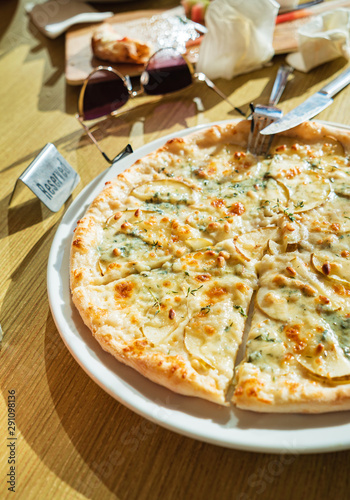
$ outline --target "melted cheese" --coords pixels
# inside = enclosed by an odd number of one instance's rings
[[[341,384],[350,378],[350,164],[342,145],[332,136],[320,142],[318,135],[309,145],[294,139],[280,139],[270,157],[262,159],[245,152],[232,136],[214,127],[200,140],[175,139],[121,176],[108,200],[95,201],[91,209],[93,214],[84,228],[97,227],[89,249],[79,234],[72,245],[77,256],[72,267],[73,299],[79,304],[92,331],[116,341],[121,338],[129,345],[141,341],[149,353],[172,357],[185,363],[188,377],[201,376],[222,391],[226,391],[233,376],[235,359],[245,326],[253,290],[257,290],[244,359],[238,368],[236,400],[245,385],[266,404],[271,404],[277,396],[293,398],[301,383]]]
[[[324,277],[322,273],[313,273],[306,257],[285,254],[274,258],[265,256],[260,265],[260,286],[256,299],[257,312],[252,327],[248,343],[247,360],[265,368],[268,364],[272,373],[272,360],[277,373],[286,370],[286,360],[297,362],[311,373],[330,380],[350,376],[350,335],[348,335],[350,322],[350,305],[340,296],[335,296],[328,280],[328,276]]]

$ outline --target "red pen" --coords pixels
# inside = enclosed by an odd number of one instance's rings
[[[292,11],[278,15],[276,18],[276,24],[281,24],[279,23],[287,22],[306,17],[313,15],[313,12],[307,9],[301,9],[293,11]]]
[[[324,12],[331,11],[337,8],[350,7],[350,0],[335,0],[325,2],[320,5],[309,6],[307,3],[308,8],[304,8],[301,4],[301,8],[288,12],[281,14],[276,17],[276,25],[284,22],[288,22],[307,17],[320,14]]]

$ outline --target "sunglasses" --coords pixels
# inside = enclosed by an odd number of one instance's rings
[[[149,60],[140,77],[140,90],[134,92],[129,76],[123,76],[114,68],[101,66],[94,69],[85,80],[80,93],[78,104],[78,113],[77,118],[85,131],[107,161],[112,163],[119,159],[120,154],[112,160],[104,153],[84,121],[93,120],[113,114],[126,104],[130,98],[134,98],[143,94],[157,96],[169,94],[183,89],[197,81],[203,81],[223,99],[229,103],[240,115],[245,116],[243,112],[229,101],[228,97],[220,91],[213,82],[202,73],[195,73],[193,66],[180,52],[172,48],[163,48],[154,53]]]

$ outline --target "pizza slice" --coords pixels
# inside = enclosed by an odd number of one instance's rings
[[[335,287],[333,282],[341,273],[341,280],[350,278],[348,266],[340,272],[341,266],[338,261],[338,274],[328,272],[328,268],[334,267],[335,263],[325,261],[320,255],[290,252],[277,256],[264,256],[259,266],[260,286],[255,299],[255,308],[247,342],[245,358],[237,369],[237,383],[233,398],[234,403],[240,408],[264,412],[323,412],[350,409],[350,309],[347,297],[349,289]]]
[[[146,64],[152,53],[152,48],[150,44],[118,34],[110,24],[104,23],[100,28],[93,33],[91,41],[93,54],[100,59],[116,63]]]
[[[192,270],[174,272],[166,266],[100,285],[76,286],[72,292],[73,301],[81,312],[84,321],[104,350],[108,351],[120,361],[132,367],[148,378],[181,394],[197,396],[225,405],[226,393],[233,376],[234,362],[242,337],[253,288],[249,279],[226,272],[214,275],[207,271],[196,272]]]

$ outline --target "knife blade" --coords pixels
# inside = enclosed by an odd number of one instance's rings
[[[332,104],[333,100],[332,97],[350,83],[350,67],[312,96],[303,103],[287,114],[278,120],[269,125],[260,132],[263,135],[269,135],[274,134],[288,130],[315,116]]]

